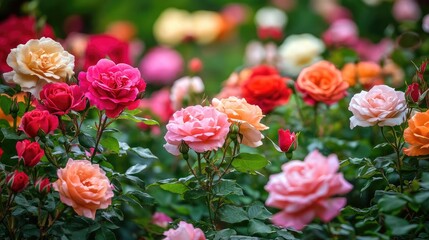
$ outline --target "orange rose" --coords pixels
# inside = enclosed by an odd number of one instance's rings
[[[96,209],[106,209],[111,203],[111,199],[114,195],[109,180],[106,176],[104,171],[100,168],[98,164],[92,164],[87,160],[77,160],[69,159],[65,168],[60,169],[57,171],[58,179],[53,185],[54,189],[59,192],[61,201],[65,204],[72,207],[78,215],[87,217],[95,220]]]
[[[429,121],[429,109],[428,111],[416,113],[412,118],[408,120],[408,128],[405,129],[404,134],[404,140],[410,145],[409,148],[406,148],[403,150],[406,155],[411,156],[416,156],[429,155],[429,127],[427,124]]]
[[[303,98],[306,103],[313,105],[318,102],[322,102],[329,105],[337,102],[343,98],[347,95],[347,91],[349,84],[343,80],[341,73],[332,63],[325,61],[320,61],[302,70],[295,84],[297,90],[303,94]]]
[[[362,85],[365,89],[369,89],[375,85],[380,85],[384,83],[382,76],[382,70],[380,66],[376,63],[367,61],[363,61],[356,64],[352,63],[348,63],[343,67],[342,71],[342,75],[344,80],[349,83],[349,86],[354,86],[357,82]]]
[[[229,122],[236,123],[240,124],[239,133],[243,136],[241,140],[242,144],[252,147],[256,147],[262,145],[263,136],[259,131],[268,129],[269,128],[260,122],[263,117],[262,110],[258,106],[249,104],[245,99],[241,99],[234,97],[230,97],[226,99],[220,99],[214,98],[212,101],[212,105],[219,111],[227,114]]]

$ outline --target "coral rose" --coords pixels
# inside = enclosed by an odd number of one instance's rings
[[[380,85],[384,83],[382,69],[378,63],[367,61],[363,61],[356,64],[352,63],[348,63],[343,67],[342,72],[343,79],[348,82],[349,86],[354,86],[357,82],[362,85],[365,89],[369,89],[376,85]]]
[[[174,155],[179,155],[179,146],[181,145],[182,139],[193,151],[200,153],[207,151],[216,150],[221,147],[222,147],[226,139],[229,129],[230,124],[228,121],[228,116],[225,114],[220,112],[213,107],[205,107],[198,105],[194,106],[190,106],[174,113],[166,127],[167,128],[167,132],[164,138],[167,142],[164,146],[167,151]]]
[[[235,123],[239,125],[239,132],[242,136],[241,143],[248,146],[252,147],[256,147],[262,145],[262,141],[260,140],[264,138],[260,131],[268,129],[268,127],[259,122],[264,116],[261,110],[258,106],[249,104],[245,99],[241,99],[234,97],[230,97],[226,99],[220,99],[215,98],[212,100],[212,104],[217,110],[226,114],[228,118],[231,123]]]
[[[322,102],[329,105],[336,103],[347,95],[348,83],[345,81],[343,81],[341,73],[332,63],[325,61],[320,61],[302,70],[295,84],[297,90],[303,94],[304,101],[308,104],[313,105],[319,102]]]
[[[419,112],[415,114],[412,118],[408,120],[408,128],[405,129],[404,134],[404,139],[410,146],[403,150],[405,155],[412,156],[418,156],[429,155],[429,110],[425,112]]]
[[[130,66],[130,65],[121,63],[116,65],[113,61],[106,59],[100,59],[96,65],[89,67],[87,72],[81,72],[78,77],[80,85],[88,98],[91,104],[96,106],[99,110],[105,110],[108,118],[117,118],[125,108],[134,109],[138,107],[139,103],[139,93],[145,90],[146,84],[141,77],[139,70]]]
[[[316,150],[307,155],[304,161],[293,160],[283,165],[281,173],[271,175],[269,181],[264,189],[270,193],[266,201],[266,205],[271,207],[280,208],[282,211],[272,216],[272,222],[276,225],[284,227],[291,227],[297,230],[301,230],[316,217],[319,217],[322,221],[327,222],[331,221],[339,213],[346,203],[346,199],[342,197],[333,197],[337,195],[347,193],[352,190],[352,185],[345,180],[342,173],[338,173],[339,163],[337,156],[333,154],[327,157],[325,157]]]
[[[252,104],[257,105],[262,109],[263,113],[267,113],[271,112],[275,108],[288,102],[290,97],[292,93],[291,89],[287,87],[287,78],[284,78],[277,74],[258,74],[252,73],[249,79],[242,84],[241,89],[241,97],[245,98],[248,103]]]
[[[405,115],[407,107],[405,96],[405,94],[390,87],[385,85],[377,85],[367,92],[368,91],[362,91],[359,93],[354,95],[351,100],[348,109],[354,114],[350,119],[350,126],[352,129],[357,126],[367,127],[376,125],[381,126],[395,126],[401,124],[405,119]]]
[[[75,60],[74,56],[65,51],[61,45],[61,44],[49,38],[42,37],[40,40],[33,39],[24,44],[19,45],[11,51],[7,58],[7,63],[14,70],[3,75],[6,82],[18,84],[23,92],[30,92],[38,98],[39,93],[44,85],[48,83],[61,82],[65,82],[67,78],[73,76],[74,60]]]
[[[65,83],[54,83],[45,85],[40,93],[40,103],[37,107],[38,109],[47,110],[52,114],[57,115],[63,115],[68,114],[72,110],[77,111],[81,111],[85,109],[86,105],[86,99],[84,93],[78,85],[69,85]]]
[[[26,139],[25,140],[17,142],[15,148],[16,146],[17,155],[19,159],[19,160],[23,160],[25,166],[33,167],[34,166],[38,163],[39,163],[41,159],[44,155],[44,151],[37,142],[31,142],[30,140]]]
[[[171,229],[162,233],[167,237],[163,239],[166,240],[206,240],[206,238],[202,230],[198,228],[196,228],[191,224],[189,224],[183,221],[180,221],[177,229]]]
[[[86,160],[77,160],[69,159],[65,168],[58,169],[57,173],[58,177],[57,181],[53,183],[53,188],[60,193],[60,201],[69,206],[71,206],[78,215],[87,217],[93,219],[95,219],[96,210],[101,209],[106,209],[111,203],[111,199],[114,195],[111,184],[106,176],[104,171],[100,168],[98,164],[93,164]]]
[[[58,126],[59,122],[58,118],[55,116],[50,114],[48,111],[35,109],[35,110],[25,113],[22,118],[20,126],[20,130],[24,131],[28,136],[32,138],[37,137],[40,130],[45,134],[49,134],[56,130]]]

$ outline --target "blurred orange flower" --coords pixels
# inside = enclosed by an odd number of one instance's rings
[[[404,140],[410,145],[409,148],[404,148],[404,153],[409,156],[418,156],[429,155],[429,128],[428,124],[429,120],[429,109],[428,111],[416,113],[408,122],[409,127],[405,129],[404,134]]]

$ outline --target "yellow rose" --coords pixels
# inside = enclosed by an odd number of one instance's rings
[[[20,86],[22,91],[26,92],[30,92],[38,98],[39,93],[44,85],[48,83],[59,82],[65,82],[67,78],[74,74],[74,56],[65,51],[61,45],[61,44],[49,38],[42,37],[40,40],[34,39],[30,40],[25,44],[18,45],[17,48],[12,49],[7,58],[7,64],[14,70],[3,74],[4,78],[8,83],[14,83]]]

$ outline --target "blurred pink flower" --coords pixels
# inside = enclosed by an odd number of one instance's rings
[[[378,43],[375,44],[366,39],[359,39],[352,47],[358,54],[362,61],[367,61],[378,62],[385,57],[392,51],[393,47],[393,43],[388,39],[384,39]]]
[[[335,45],[336,46],[352,46],[358,39],[358,30],[356,25],[352,20],[346,19],[340,19],[340,20],[333,22],[326,32],[325,31],[322,37],[323,41],[329,46]]]
[[[186,99],[189,103],[189,100],[193,100],[191,98],[193,94],[199,94],[203,92],[204,90],[204,85],[200,77],[195,76],[193,77],[185,76],[175,81],[171,89],[171,93],[170,97],[172,104],[172,106],[174,110],[178,110],[183,107],[183,103]]]
[[[198,228],[196,228],[191,224],[189,224],[183,221],[180,221],[180,222],[177,229],[171,229],[167,231],[166,230],[163,235],[167,237],[163,239],[165,240],[206,240],[206,238],[202,230]]]
[[[351,129],[357,126],[367,127],[376,125],[381,126],[394,126],[404,123],[407,106],[405,95],[403,91],[398,91],[386,85],[376,85],[368,91],[362,91],[352,97],[348,109],[354,114],[350,119],[350,125]]]
[[[271,175],[269,181],[264,189],[270,193],[266,201],[266,205],[271,207],[280,208],[282,211],[272,216],[272,222],[276,225],[284,227],[291,227],[297,230],[301,230],[316,217],[327,223],[337,216],[346,203],[346,198],[333,196],[347,193],[352,190],[352,185],[345,180],[342,173],[338,173],[339,167],[338,157],[334,154],[325,157],[316,150],[314,150],[303,161],[293,160],[283,165],[281,173]]]
[[[311,1],[314,11],[322,16],[328,23],[332,23],[338,20],[343,19],[349,19],[351,14],[349,10],[346,8],[338,4],[339,3],[335,0],[313,0]]]
[[[143,77],[147,82],[151,84],[162,85],[168,85],[172,83],[182,72],[184,63],[183,59],[179,53],[173,49],[166,47],[155,47],[148,52],[144,57],[141,62],[139,67]]]
[[[158,91],[153,93],[152,93],[151,97],[142,99],[140,103],[139,108],[147,108],[159,118],[161,122],[167,122],[174,112],[171,102],[170,97],[170,91],[167,89],[162,89]]]
[[[422,22],[422,28],[424,32],[429,33],[429,14],[428,14],[424,16]]]
[[[173,221],[169,216],[164,213],[160,212],[155,212],[152,216],[152,223],[159,226],[163,228],[166,228],[170,222],[171,223]]]
[[[421,15],[421,11],[419,6],[417,2],[414,0],[396,0],[392,9],[392,13],[395,19],[400,22],[405,21],[415,21],[419,20]]]
[[[190,106],[174,113],[166,127],[167,128],[167,132],[164,138],[167,143],[163,146],[167,151],[174,155],[180,155],[179,148],[183,140],[193,151],[200,153],[207,151],[216,150],[221,147],[224,143],[228,133],[230,124],[228,121],[228,116],[225,114],[220,112],[213,107],[205,107],[198,105],[194,106]]]

